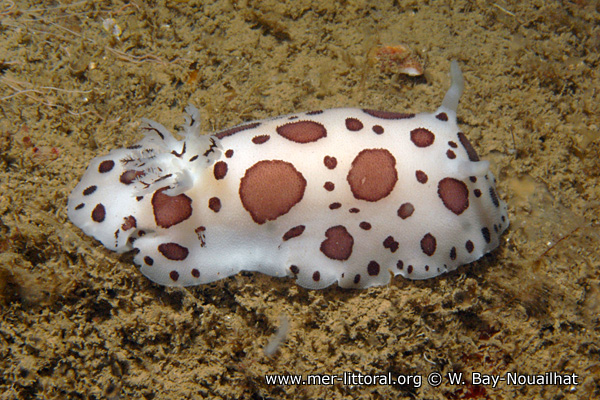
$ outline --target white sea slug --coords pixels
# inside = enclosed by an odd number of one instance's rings
[[[456,111],[464,80],[456,61],[451,65],[452,84],[437,112],[416,114],[346,108],[298,113],[244,124],[210,135],[200,135],[198,110],[189,105],[183,140],[177,140],[163,125],[144,119],[141,129],[147,136],[135,145],[95,158],[68,199],[68,216],[74,224],[115,252],[136,251],[135,263],[141,266],[142,273],[156,283],[171,286],[186,286],[212,282],[246,270],[281,277],[295,277],[302,287],[319,289],[337,282],[343,288],[362,288],[387,284],[394,274],[413,279],[432,278],[478,259],[498,246],[500,235],[509,227],[506,204],[498,197],[488,161],[482,161],[456,122]]]

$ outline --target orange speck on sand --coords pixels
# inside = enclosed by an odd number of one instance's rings
[[[57,159],[60,155],[59,149],[55,147],[45,146],[38,147],[33,147],[31,151],[31,159],[37,164],[45,164],[53,161]]]
[[[196,69],[194,69],[190,71],[186,80],[186,82],[188,85],[192,85],[196,84],[199,80],[200,76],[199,75],[199,71]]]
[[[379,46],[372,49],[369,54],[369,63],[373,65],[378,65],[382,72],[405,74],[411,76],[421,76],[424,72],[424,68],[419,58],[407,47],[403,45],[397,45],[393,46]]]

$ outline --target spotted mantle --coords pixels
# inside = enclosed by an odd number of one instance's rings
[[[453,62],[451,87],[437,112],[416,114],[359,109],[318,110],[247,123],[210,135],[199,135],[199,112],[190,105],[183,140],[177,140],[164,126],[146,119],[141,126],[146,137],[135,145],[95,158],[69,198],[68,217],[85,232],[116,252],[135,251],[135,261],[152,281],[166,285],[193,285],[216,281],[244,270],[261,272],[274,276],[293,277],[306,288],[323,288],[337,282],[341,287],[358,288],[387,284],[395,274],[414,279],[431,278],[471,262],[497,247],[509,223],[505,203],[499,198],[488,162],[482,160],[456,122],[456,111],[463,84],[459,66]]]

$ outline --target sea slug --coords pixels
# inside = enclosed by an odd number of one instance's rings
[[[68,199],[68,216],[72,222],[114,252],[136,251],[134,261],[151,281],[170,286],[184,286],[208,283],[245,271],[257,271],[277,277],[295,277],[299,285],[312,289],[324,288],[336,282],[344,288],[362,288],[387,284],[395,274],[412,279],[429,279],[473,261],[496,248],[509,224],[506,205],[498,196],[488,162],[481,160],[465,134],[457,127],[456,112],[464,81],[456,61],[451,66],[452,85],[436,112],[415,114],[351,108],[310,111],[251,122],[209,135],[200,135],[198,110],[190,105],[182,141],[175,138],[163,125],[146,119],[140,128],[146,135],[139,143],[94,159]]]

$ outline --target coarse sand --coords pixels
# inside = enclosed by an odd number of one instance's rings
[[[52,1],[0,0],[0,399],[344,399],[348,398],[505,399],[600,399],[600,187],[600,4],[596,1],[342,1],[183,1]],[[491,160],[500,196],[508,203],[511,225],[498,249],[480,260],[441,277],[420,282],[396,278],[389,286],[360,290],[307,290],[288,280],[248,272],[211,284],[185,289],[170,289],[153,284],[132,264],[132,256],[112,253],[67,221],[66,199],[93,157],[140,140],[139,120],[146,116],[172,129],[181,126],[183,109],[190,103],[201,109],[204,131],[209,132],[247,121],[300,111],[338,107],[365,107],[409,113],[437,109],[449,84],[448,70],[452,59],[459,61],[467,83],[458,111],[459,123],[483,159]],[[408,46],[425,65],[422,78],[403,75],[369,57],[375,47]],[[277,374],[290,379],[300,373],[304,381],[352,372],[397,378],[403,384],[332,381],[316,385],[266,382]],[[568,384],[478,384],[476,372],[505,378],[507,373],[534,375],[557,371]],[[426,380],[435,372],[443,375],[439,387]],[[449,373],[463,373],[460,383],[449,383]]]

